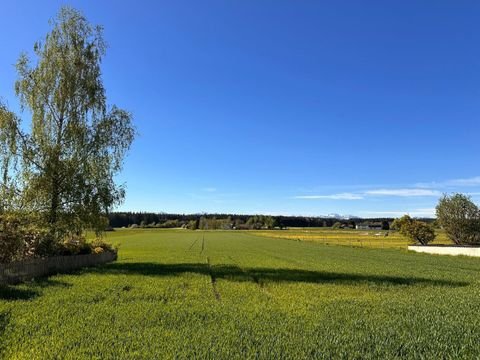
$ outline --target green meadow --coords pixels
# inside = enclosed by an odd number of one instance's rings
[[[290,228],[289,230],[277,231],[261,230],[252,232],[254,235],[300,241],[308,241],[320,243],[326,245],[340,245],[352,247],[385,248],[389,248],[406,249],[408,245],[412,245],[412,240],[403,235],[398,231],[370,230],[334,229],[328,228]],[[434,245],[447,244],[452,244],[442,229],[436,229],[436,239],[430,244]]]
[[[224,231],[146,230],[118,230],[107,235],[106,239],[119,245],[118,262],[69,274],[58,275],[0,289],[0,356],[7,359],[114,359],[195,358],[235,359],[380,358],[470,359],[480,357],[480,260],[474,258],[439,256],[411,253],[403,249],[374,248],[330,245],[314,241],[300,241],[277,237],[278,231],[259,236],[249,232]]]

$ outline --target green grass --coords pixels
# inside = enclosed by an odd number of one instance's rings
[[[480,354],[480,278],[480,259],[409,253],[404,250],[360,248],[256,236],[247,232],[207,232],[180,230],[121,230],[109,234],[109,240],[121,245],[118,262],[68,275],[58,275],[39,281],[0,290],[0,349],[2,358],[27,359],[127,358],[131,359],[186,358],[244,359],[249,358],[377,358],[478,358]]]
[[[337,245],[374,248],[391,248],[404,249],[413,242],[397,231],[367,230],[336,229],[328,228],[291,228],[291,229],[279,231],[272,231],[264,230],[252,232],[254,235],[301,241],[308,241],[321,243],[325,245]],[[436,229],[437,238],[430,244],[434,245],[439,244],[451,244],[452,242],[448,240],[444,231]]]

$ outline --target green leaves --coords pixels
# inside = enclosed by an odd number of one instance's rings
[[[456,244],[480,244],[480,209],[471,200],[468,196],[461,194],[454,194],[450,196],[445,195],[441,198],[436,208],[436,213],[438,221],[445,230],[449,238]]]
[[[395,220],[392,225],[392,228],[400,231],[400,233],[412,240],[421,244],[426,245],[434,240],[436,236],[433,227],[427,223],[412,219],[409,215],[404,215],[403,217]]]
[[[115,106],[108,106],[103,84],[100,65],[106,49],[101,27],[90,25],[81,13],[71,7],[63,7],[55,19],[51,21],[52,29],[43,41],[34,44],[35,58],[32,62],[26,54],[21,55],[17,63],[18,79],[14,85],[23,109],[28,109],[32,116],[29,126],[24,124],[4,107],[0,105],[0,150],[4,193],[15,181],[16,187],[15,197],[25,210],[38,212],[43,215],[43,221],[58,240],[91,227],[98,232],[103,231],[104,222],[103,215],[123,200],[125,190],[114,182],[114,177],[122,168],[124,157],[135,137],[131,113]],[[21,132],[26,128],[31,130],[27,133]],[[16,169],[13,164],[19,165]]]

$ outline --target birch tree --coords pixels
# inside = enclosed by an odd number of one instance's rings
[[[22,108],[22,117],[15,115],[0,103],[0,164],[2,172],[2,193],[15,200],[2,201],[3,211],[14,206],[28,212],[39,214],[43,223],[57,241],[73,233],[77,234],[88,228],[101,232],[105,224],[104,215],[124,198],[124,186],[114,183],[115,176],[121,171],[124,158],[134,139],[135,132],[130,113],[114,105],[108,106],[101,74],[101,64],[106,48],[101,26],[91,26],[81,13],[71,7],[63,7],[55,19],[51,20],[51,30],[43,40],[35,43],[33,49],[33,60],[26,53],[20,56],[16,65],[18,79],[15,84],[15,90]],[[28,122],[22,123],[22,118],[28,118]]]

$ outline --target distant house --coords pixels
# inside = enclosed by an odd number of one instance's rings
[[[359,230],[382,230],[383,228],[383,224],[380,222],[376,222],[374,223],[364,223],[356,224],[356,229]]]

